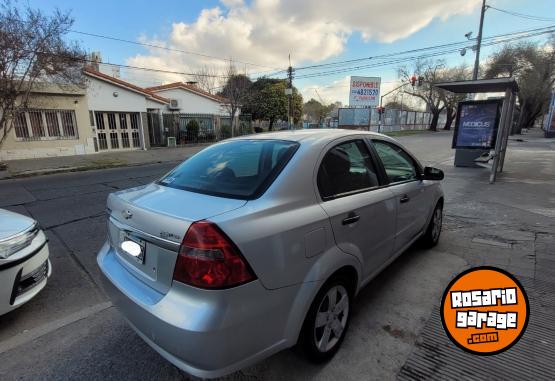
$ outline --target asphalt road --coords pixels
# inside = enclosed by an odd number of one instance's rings
[[[173,164],[158,164],[144,166],[52,175],[0,182],[0,206],[31,216],[39,221],[50,240],[53,274],[47,286],[39,296],[21,308],[0,318],[0,380],[66,380],[84,379],[113,380],[131,379],[152,380],[179,380],[188,378],[146,345],[128,326],[104,293],[95,257],[106,236],[105,199],[110,192],[148,183],[170,169]],[[311,365],[295,350],[287,350],[231,376],[227,379],[316,379],[320,380],[351,379],[394,379],[410,354],[417,339],[449,279],[469,264],[471,260],[462,254],[467,249],[462,246],[451,246],[444,236],[436,250],[411,249],[373,281],[358,297],[353,312],[350,329],[342,348],[333,360],[322,366]],[[425,162],[444,166],[451,162],[450,133],[409,135],[399,139]],[[452,202],[470,187],[467,174],[445,181],[445,187],[452,196],[446,200]]]

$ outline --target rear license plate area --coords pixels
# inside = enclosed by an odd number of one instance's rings
[[[124,255],[137,263],[141,264],[145,264],[146,248],[146,242],[142,239],[134,235],[130,232],[126,231],[120,231],[119,244],[119,251]]]

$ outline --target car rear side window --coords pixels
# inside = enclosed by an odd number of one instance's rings
[[[319,169],[317,178],[318,186],[321,196],[325,200],[341,196],[347,194],[361,191],[378,186],[379,184],[374,165],[368,149],[363,140],[355,140],[339,144],[327,152],[323,159]]]
[[[258,197],[273,181],[292,156],[298,147],[298,143],[284,140],[236,140],[215,145],[200,152],[189,159],[158,181],[159,184],[189,191],[230,198],[251,199]]]

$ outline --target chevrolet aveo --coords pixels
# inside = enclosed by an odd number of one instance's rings
[[[96,260],[108,280],[107,287],[114,302],[139,336],[164,357],[182,370],[200,377],[217,377],[230,373],[298,343],[305,349],[309,359],[320,362],[331,358],[338,349],[347,332],[353,299],[359,290],[414,242],[418,240],[429,246],[436,245],[441,231],[443,195],[439,182],[443,177],[441,170],[422,166],[417,159],[396,141],[381,134],[344,130],[307,130],[277,132],[227,140],[199,152],[154,183],[112,194],[108,198],[108,238]]]

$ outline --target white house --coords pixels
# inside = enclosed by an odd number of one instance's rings
[[[120,150],[146,149],[150,146],[149,141],[147,112],[163,111],[170,101],[165,98],[140,87],[90,68],[85,68],[84,73],[88,78],[87,91],[87,97],[90,123],[95,141],[95,151]]]
[[[158,86],[145,88],[145,90],[171,100],[167,106],[167,110],[187,114],[207,114],[223,116],[229,116],[229,111],[225,106],[227,102],[226,99],[207,92],[193,85],[180,82],[176,82]]]

